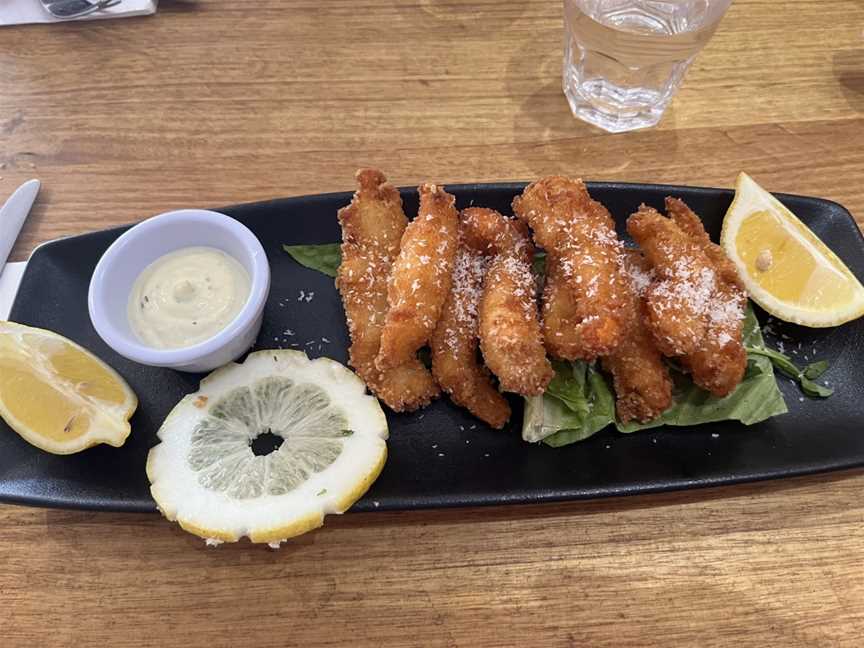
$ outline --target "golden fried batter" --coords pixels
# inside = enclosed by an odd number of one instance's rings
[[[732,392],[741,381],[746,370],[747,358],[742,342],[743,311],[746,305],[747,295],[736,268],[720,246],[711,241],[699,217],[680,199],[666,197],[665,204],[668,215],[703,251],[712,263],[720,284],[709,310],[705,337],[693,352],[683,358],[683,362],[691,371],[696,384],[718,396],[725,396]]]
[[[744,286],[734,264],[726,255],[721,246],[713,243],[705,230],[701,220],[682,200],[667,196],[665,203],[667,214],[676,225],[701,247],[703,251],[713,264],[722,282],[739,287],[743,292]]]
[[[547,253],[542,298],[542,332],[546,349],[554,357],[565,359],[575,359],[585,356],[581,323],[583,318],[577,304],[576,295],[570,289],[565,269],[557,255]]]
[[[402,237],[399,253],[392,267],[388,289],[388,306],[376,366],[382,370],[391,369],[416,358],[416,352],[428,342],[437,325],[451,286],[452,269],[458,243],[458,220],[454,197],[435,184],[424,184],[419,187],[420,203],[417,217],[407,226]]]
[[[643,205],[628,221],[628,231],[639,244],[655,272],[656,277],[646,294],[647,321],[658,347],[665,355],[682,356],[682,363],[690,369],[695,384],[720,397],[730,394],[742,380],[746,366],[746,354],[742,342],[742,329],[746,296],[734,267],[719,247],[711,242],[698,217],[681,200],[667,199],[666,204],[671,218],[666,218],[654,209]]]
[[[543,394],[554,374],[542,342],[535,298],[536,288],[531,268],[533,250],[524,225],[490,209],[470,208],[462,211],[462,222],[468,244],[491,256],[490,266],[483,284],[479,318],[480,344],[484,359],[489,369],[498,377],[501,390],[528,396]]]
[[[728,395],[739,385],[745,374],[747,363],[746,351],[742,343],[743,327],[743,317],[747,299],[746,293],[731,284],[723,284],[714,297],[708,316],[708,323],[705,336],[695,350],[682,358],[682,362],[690,369],[694,383],[715,395],[721,397]]]
[[[626,303],[622,312],[624,316],[624,335],[622,341],[612,353],[602,359],[603,368],[612,373],[616,398],[616,407],[618,418],[625,423],[632,420],[646,422],[657,417],[672,404],[672,381],[667,368],[643,320],[642,294],[652,280],[651,268],[637,250],[623,250],[620,259],[621,269],[625,279]]]
[[[430,341],[432,356],[432,372],[438,383],[457,405],[467,408],[470,412],[494,428],[502,428],[509,418],[511,411],[508,403],[493,385],[489,370],[478,361],[478,313],[483,280],[486,270],[488,259],[461,240],[453,268],[452,286],[437,327]]]
[[[360,169],[356,175],[358,189],[349,205],[339,211],[338,218],[343,231],[342,260],[336,282],[342,298],[351,340],[349,363],[372,391],[394,411],[410,411],[426,405],[439,393],[433,377],[416,357],[395,369],[381,373],[373,363],[379,351],[382,330],[387,309],[387,281],[392,263],[399,251],[400,240],[407,224],[398,190],[387,183],[382,172],[371,169]]]
[[[620,246],[611,216],[602,204],[591,199],[583,182],[559,176],[548,176],[530,185],[513,202],[514,213],[531,227],[536,244],[546,249],[551,272],[544,295],[544,338],[553,354],[568,360],[582,359],[589,360],[611,353],[622,339],[623,327],[621,309],[624,303],[623,280],[620,275],[617,261]]]
[[[639,245],[655,273],[655,280],[646,293],[645,301],[649,326],[661,351],[668,356],[686,355],[696,349],[701,339],[705,336],[707,323],[705,314],[718,285],[712,262],[695,242],[671,220],[650,207],[643,205],[628,219],[627,230]]]

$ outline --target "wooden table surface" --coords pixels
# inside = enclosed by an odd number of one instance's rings
[[[864,2],[849,0],[786,1],[737,0],[695,65],[659,127],[641,132],[609,136],[572,118],[560,88],[562,18],[559,0],[422,0],[186,1],[162,0],[157,16],[131,20],[0,28],[0,197],[34,175],[43,181],[43,191],[12,257],[24,260],[36,244],[52,238],[133,221],[165,210],[348,189],[358,165],[379,165],[398,184],[532,179],[550,172],[595,179],[729,186],[742,168],[771,190],[823,196],[845,204],[864,225]],[[860,646],[864,626],[864,473],[856,472],[701,491],[564,505],[343,516],[276,552],[243,544],[212,549],[155,515],[116,515],[0,507],[0,644],[7,646],[308,646],[345,644],[414,646],[505,645]]]

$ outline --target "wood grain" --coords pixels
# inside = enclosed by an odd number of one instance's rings
[[[736,1],[657,129],[612,136],[572,119],[560,89],[561,7],[558,1],[474,0],[188,1],[162,0],[156,17],[3,29],[0,57],[0,197],[33,175],[43,180],[43,191],[12,257],[23,260],[40,241],[137,220],[174,207],[208,206],[350,188],[356,166],[378,164],[399,184],[529,179],[554,171],[596,179],[730,186],[741,169],[772,190],[821,196],[843,203],[864,226],[864,2],[852,0]],[[555,506],[344,516],[275,553],[243,544],[211,550],[156,516],[108,515],[0,507],[0,642],[4,646],[199,646],[454,645],[691,646],[858,646],[864,633],[864,474],[857,472],[705,491]]]

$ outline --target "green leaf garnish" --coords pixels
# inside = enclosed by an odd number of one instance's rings
[[[323,273],[332,277],[336,277],[338,269],[341,263],[341,244],[337,243],[330,244],[298,245],[283,245],[283,250],[291,255],[294,260],[306,267]]]
[[[834,391],[833,389],[819,384],[802,374],[799,379],[800,386],[803,392],[808,396],[826,398],[832,395]]]
[[[768,358],[776,368],[788,377],[798,382],[803,393],[810,397],[819,398],[826,398],[833,394],[834,390],[823,385],[816,383],[815,379],[821,376],[828,368],[828,362],[824,360],[812,363],[802,370],[793,362],[789,356],[775,350],[748,346],[747,353]]]
[[[790,378],[797,380],[801,372],[789,357],[777,351],[770,349],[747,346],[746,349],[748,354],[755,355],[767,358],[773,363],[775,367]]]
[[[822,360],[810,364],[804,369],[803,373],[805,377],[811,380],[814,380],[818,378],[828,369],[829,365],[828,361]]]
[[[628,433],[663,425],[690,426],[716,421],[733,420],[750,425],[788,411],[774,374],[771,360],[763,355],[753,354],[748,356],[748,366],[744,379],[733,393],[723,398],[716,397],[694,385],[689,377],[674,366],[672,373],[675,385],[672,406],[659,417],[646,423],[631,422],[626,425],[615,419],[613,392],[603,376],[594,367],[583,362],[555,363],[556,374],[544,396],[527,399],[523,424],[523,438],[528,441],[542,441],[556,447],[586,439],[610,424],[615,424],[620,432]],[[761,331],[752,309],[748,308],[744,324],[743,340],[754,349],[765,350]]]

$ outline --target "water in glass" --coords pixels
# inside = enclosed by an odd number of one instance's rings
[[[564,0],[565,28],[565,49],[563,83],[564,92],[575,115],[608,131],[617,132],[652,126],[658,122],[691,62],[712,36],[732,0]]]

